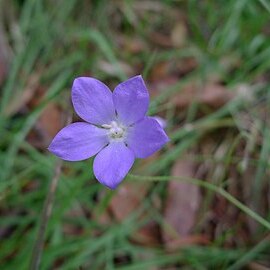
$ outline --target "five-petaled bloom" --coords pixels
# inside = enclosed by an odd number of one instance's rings
[[[145,158],[151,155],[162,147],[168,140],[168,138],[158,121],[151,117],[146,116],[149,104],[149,95],[147,89],[141,76],[135,76],[119,84],[112,93],[108,87],[97,79],[86,77],[75,78],[72,89],[72,100],[75,111],[85,122],[72,123],[64,128],[55,136],[48,149],[54,154],[63,160],[72,161],[78,161],[87,159],[97,154],[94,160],[93,169],[95,175],[99,182],[111,189],[115,189],[123,179],[131,168],[134,162],[135,158]]]

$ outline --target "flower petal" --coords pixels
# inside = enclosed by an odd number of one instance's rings
[[[132,124],[138,121],[144,117],[148,109],[149,103],[149,94],[144,82],[142,76],[139,75],[131,78],[124,82],[119,84],[115,89],[113,93],[113,101],[119,118],[122,123],[128,125]]]
[[[158,122],[154,118],[150,117],[145,117],[143,120],[137,123],[133,126],[129,128],[127,140],[127,144],[130,149],[132,149],[135,154],[135,157],[140,158],[145,158],[151,155],[155,152],[159,150],[165,143],[169,141],[169,139],[164,131]]]
[[[109,143],[107,134],[107,130],[99,128],[88,123],[79,122],[68,125],[64,128],[55,136],[48,149],[51,152],[60,158],[64,160],[71,161],[77,161],[86,159],[96,154]]]
[[[100,125],[104,124],[108,124],[115,119],[115,111],[112,98],[112,93],[108,87],[100,81],[93,78],[87,77],[80,77],[75,79],[72,88],[72,100],[74,108],[76,112],[81,118],[90,123]]]
[[[123,142],[112,142],[99,153],[95,158],[93,166],[95,175],[99,182],[104,185],[111,189],[115,189],[123,179],[126,175],[132,166],[134,162],[135,157],[133,152],[128,148],[126,146]]]
[[[152,116],[152,118],[154,118],[159,124],[163,129],[165,129],[167,125],[167,121],[161,117],[157,116]]]

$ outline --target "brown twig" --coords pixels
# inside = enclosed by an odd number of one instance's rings
[[[43,210],[41,216],[40,224],[32,255],[30,267],[30,270],[38,270],[40,265],[41,257],[43,251],[45,235],[48,222],[51,215],[54,199],[60,175],[61,174],[62,162],[61,160],[58,160],[55,169],[54,175],[51,182],[49,186],[49,189],[44,203]],[[67,124],[70,124],[72,120],[72,116],[69,116],[67,120]]]
[[[40,262],[41,256],[43,250],[43,246],[45,235],[46,229],[48,222],[49,219],[51,215],[54,198],[59,178],[61,171],[62,161],[58,161],[58,162],[55,168],[55,173],[50,184],[50,185],[44,205],[40,222],[40,226],[38,232],[37,238],[35,244],[32,256],[30,268],[31,270],[35,270],[39,269]]]

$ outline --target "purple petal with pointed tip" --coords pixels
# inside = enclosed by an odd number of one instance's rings
[[[129,125],[134,123],[138,121],[144,117],[148,109],[149,103],[149,94],[141,75],[130,78],[116,87],[113,93],[113,100],[118,117],[123,124]]]
[[[48,149],[52,153],[64,160],[71,161],[77,161],[86,159],[96,154],[109,143],[107,134],[107,130],[99,128],[88,123],[79,122],[68,125],[64,128],[55,136]]]
[[[93,166],[95,175],[99,182],[104,185],[111,189],[115,189],[120,183],[126,175],[131,168],[134,162],[135,157],[133,152],[128,148],[126,146],[123,142],[112,142],[99,153],[95,158]]]
[[[112,93],[108,87],[104,84],[98,80],[93,78],[87,77],[80,77],[75,79],[72,88],[72,100],[74,108],[77,114],[84,120],[92,124],[102,125],[103,124],[108,124],[115,119],[115,111],[113,102],[112,97]]]
[[[140,158],[145,158],[151,155],[155,152],[159,150],[163,145],[169,141],[168,137],[158,122],[154,118],[150,117],[146,117],[141,121],[133,125],[135,126],[130,127],[128,131],[127,144],[130,149],[135,153],[135,157]]]

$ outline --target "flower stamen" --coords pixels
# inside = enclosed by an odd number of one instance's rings
[[[126,128],[121,124],[115,121],[113,121],[109,124],[106,124],[102,125],[103,128],[108,129],[108,135],[110,139],[117,140],[121,139],[121,140],[125,138],[126,130]]]

